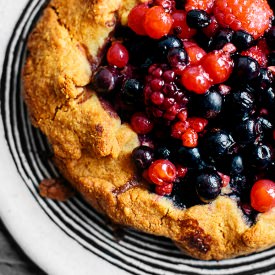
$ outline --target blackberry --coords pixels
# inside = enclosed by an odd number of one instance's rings
[[[161,124],[161,118],[165,121],[169,123],[174,120],[179,112],[183,110],[186,106],[188,102],[188,98],[185,91],[180,88],[176,83],[176,73],[165,64],[161,65],[153,64],[148,71],[149,74],[146,78],[144,90],[144,97],[147,113],[154,118],[157,118]]]

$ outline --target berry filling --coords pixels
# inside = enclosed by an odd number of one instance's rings
[[[93,79],[94,89],[103,97],[112,103],[123,122],[128,122],[141,139],[141,145],[132,151],[132,158],[137,170],[137,174],[152,186],[151,190],[157,194],[171,199],[179,207],[185,208],[197,204],[211,202],[219,196],[229,196],[236,201],[247,217],[255,217],[255,213],[268,211],[275,206],[275,80],[275,29],[272,24],[274,5],[265,0],[249,0],[238,7],[233,0],[200,1],[194,0],[181,1],[169,0],[156,0],[135,6],[129,13],[127,27],[117,27],[102,63],[95,73]]]

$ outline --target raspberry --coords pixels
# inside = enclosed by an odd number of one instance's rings
[[[118,42],[114,42],[107,52],[107,60],[109,64],[115,66],[119,68],[122,68],[126,66],[129,60],[129,55],[127,50],[122,44]]]
[[[148,74],[146,78],[144,90],[144,98],[147,112],[151,117],[158,118],[162,118],[167,121],[173,121],[177,116],[186,106],[188,102],[188,98],[185,96],[185,92],[179,88],[175,81],[176,81],[176,76],[173,70],[171,70],[166,64],[160,65],[154,64],[149,67]]]
[[[173,33],[175,33],[179,38],[184,39],[189,39],[194,36],[197,32],[197,30],[195,29],[190,28],[187,24],[186,19],[186,12],[182,10],[176,10],[176,11],[172,13],[173,22],[172,29],[171,29]]]
[[[197,132],[193,129],[192,128],[188,128],[183,134],[181,138],[182,140],[183,146],[187,147],[192,148],[196,147],[198,144],[198,136]]]
[[[164,7],[162,8],[166,11],[164,12],[169,12],[169,13],[173,11],[174,9],[175,11],[175,7],[176,5],[175,0],[155,0],[153,4],[159,6]]]
[[[209,77],[213,80],[213,84],[218,84],[223,82],[227,80],[232,72],[233,68],[233,62],[229,54],[222,51],[214,51],[210,53],[209,53],[202,58],[200,63],[203,67],[205,71],[209,74]]]
[[[215,36],[217,33],[219,29],[219,25],[215,17],[213,16],[211,16],[211,20],[209,25],[206,27],[202,29],[203,33],[208,37],[210,38]]]
[[[208,122],[206,119],[197,117],[191,117],[187,119],[188,124],[189,122],[189,127],[193,129],[198,133],[202,132],[206,126],[207,126]]]
[[[214,3],[214,0],[187,0],[185,4],[185,10],[188,11],[195,9],[204,10],[208,13],[211,13]]]
[[[176,122],[176,123],[172,125],[171,130],[171,136],[178,139],[182,139],[181,138],[183,134],[189,127],[189,123],[186,121],[180,121]]]
[[[198,94],[204,94],[210,88],[212,84],[212,80],[210,78],[208,74],[201,65],[197,66],[191,66],[193,65],[189,66],[182,72],[181,81],[182,84],[187,90],[192,91]]]
[[[128,18],[128,25],[133,31],[139,35],[146,35],[146,30],[145,32],[144,25],[145,15],[149,8],[147,5],[143,4],[142,4],[133,8],[130,12]]]
[[[242,52],[241,55],[248,56],[255,59],[259,64],[262,67],[266,67],[268,62],[268,60],[267,56],[265,52],[265,49],[257,45],[255,46],[254,46],[245,51]]]
[[[144,23],[144,28],[148,36],[155,39],[159,39],[165,35],[169,33],[173,23],[173,20],[170,14],[166,13],[164,9],[160,6],[155,6],[151,8],[146,12]]]
[[[256,39],[263,35],[266,30],[270,27],[271,23],[271,17],[274,15],[268,4],[266,0],[259,0],[255,1],[251,0],[244,1],[236,5],[236,0],[216,0],[213,8],[213,12],[219,24],[223,27],[229,27],[235,31],[239,30],[243,30],[251,34]]]
[[[206,55],[206,52],[195,43],[193,42],[188,41],[184,41],[183,43],[189,59],[190,64],[194,64],[192,65],[198,64],[202,57]]]

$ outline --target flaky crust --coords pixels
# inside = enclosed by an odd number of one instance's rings
[[[221,196],[210,204],[194,206],[186,210],[178,209],[168,200],[148,191],[146,183],[137,182],[130,156],[133,149],[139,144],[137,136],[127,124],[122,124],[115,112],[92,91],[89,85],[94,70],[100,62],[100,55],[117,23],[126,24],[129,10],[140,1],[136,0],[52,0],[29,38],[27,59],[23,74],[24,86],[24,98],[28,107],[33,124],[44,132],[52,145],[56,164],[62,173],[95,209],[105,214],[118,224],[129,226],[152,234],[165,236],[172,239],[188,255],[205,260],[230,258],[265,249],[275,244],[275,210],[259,215],[254,226],[249,227],[235,201],[229,197]]]

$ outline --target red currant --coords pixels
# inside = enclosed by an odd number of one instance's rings
[[[122,44],[118,42],[114,42],[107,52],[107,60],[109,64],[115,66],[119,68],[122,68],[126,66],[129,60],[129,55],[127,50]]]
[[[173,184],[171,183],[167,183],[169,184],[161,185],[157,185],[155,186],[155,190],[156,194],[161,195],[159,196],[169,195],[171,194],[173,189]]]
[[[128,25],[133,31],[139,35],[146,35],[146,32],[144,28],[144,22],[146,13],[149,9],[149,7],[148,6],[144,4],[140,4],[132,9],[129,14],[128,19]]]
[[[198,65],[200,66],[188,66],[182,73],[181,78],[181,82],[182,84],[187,90],[192,91],[198,94],[202,94],[206,93],[209,88],[211,87],[212,83],[212,82],[209,76],[205,71],[202,66]]]
[[[177,166],[176,164],[177,174],[177,178],[184,178],[186,175],[188,170],[189,169],[178,164]]]
[[[153,123],[144,113],[138,112],[133,115],[131,119],[131,125],[134,131],[139,134],[147,134],[152,131],[153,127],[154,127]]]
[[[257,211],[262,212],[266,212],[275,206],[275,182],[265,179],[261,179],[254,183],[254,184],[251,190],[250,196],[251,202],[251,206]]]
[[[155,39],[159,39],[165,35],[169,33],[172,26],[173,20],[170,14],[166,13],[164,9],[162,7],[158,6],[154,6],[148,10],[145,16],[144,27],[145,30],[148,36]]]
[[[173,163],[172,163],[168,160],[161,159],[156,161],[151,164],[148,170],[148,175],[150,179],[154,184],[159,185],[164,185],[168,183],[172,183],[175,180],[176,176],[176,168]]]
[[[181,136],[183,146],[187,147],[192,148],[196,147],[198,144],[198,135],[196,131],[195,133],[195,130],[191,128],[189,128],[183,133],[182,138]]]

